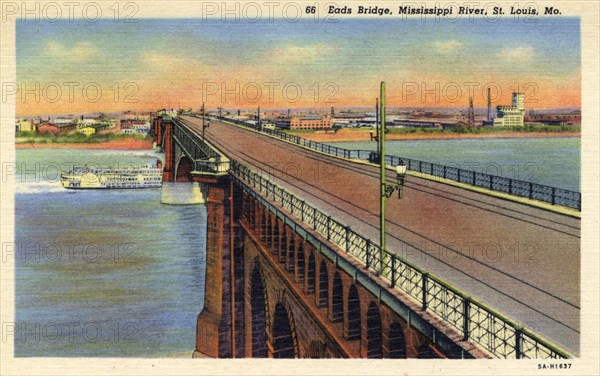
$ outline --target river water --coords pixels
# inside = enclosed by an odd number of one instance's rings
[[[110,151],[55,149],[17,150],[17,162],[20,172],[16,177],[15,216],[16,270],[16,317],[15,356],[106,357],[110,356],[145,357],[173,356],[190,357],[195,345],[196,317],[203,308],[205,260],[206,211],[204,206],[170,206],[160,204],[160,189],[126,190],[64,190],[58,180],[58,168],[85,163],[92,165],[137,164],[155,161],[160,156],[151,151]]]
[[[386,141],[386,154],[399,156],[486,173],[575,191],[580,191],[581,161],[581,145],[580,138],[502,138],[498,139],[427,140],[405,141]],[[330,145],[355,150],[370,150],[375,151],[377,147],[375,142],[335,142]]]

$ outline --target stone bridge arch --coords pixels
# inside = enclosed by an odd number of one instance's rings
[[[262,273],[259,262],[257,262],[253,269],[250,280],[251,332],[252,358],[264,358],[268,357],[267,334],[267,329],[269,325],[268,318],[268,298]]]
[[[382,321],[380,311],[376,303],[371,302],[367,310],[366,325],[367,354],[367,358],[383,358],[383,354]]]
[[[295,344],[295,337],[293,321],[293,317],[290,316],[289,312],[284,303],[280,301],[276,304],[273,316],[271,333],[272,331],[272,340],[273,358],[293,358],[298,357],[297,350],[297,344]]]
[[[175,182],[192,182],[192,171],[194,171],[194,164],[186,155],[181,155],[178,160],[176,165],[175,174]]]

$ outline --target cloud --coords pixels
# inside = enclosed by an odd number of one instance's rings
[[[175,74],[193,74],[200,70],[203,71],[207,69],[207,66],[200,61],[194,59],[176,56],[169,54],[163,54],[155,52],[149,52],[142,54],[142,62],[149,71]]]
[[[507,47],[503,49],[499,52],[499,56],[505,59],[518,62],[531,61],[535,56],[536,52],[534,48],[529,46],[523,46],[514,48]]]
[[[98,56],[99,55],[97,47],[88,42],[79,42],[72,46],[66,46],[59,42],[51,41],[46,44],[46,52],[52,56],[60,59],[72,61],[82,61],[89,60]]]
[[[435,41],[433,44],[434,49],[435,49],[439,52],[444,53],[448,53],[453,52],[459,50],[463,47],[463,44],[459,41],[452,39],[454,40],[442,41]]]
[[[282,48],[278,48],[275,52],[278,59],[279,58],[290,61],[295,61],[300,63],[304,61],[312,61],[327,56],[335,51],[335,47],[331,45],[321,43],[323,44],[301,45],[288,45]]]
[[[189,82],[210,79],[219,80],[219,72],[215,72],[214,68],[197,59],[176,56],[169,54],[163,54],[156,52],[148,52],[141,55],[142,70],[145,71],[144,75],[145,79],[157,80],[174,83]]]

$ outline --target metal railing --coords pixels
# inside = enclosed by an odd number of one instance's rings
[[[215,157],[207,160],[195,160],[195,168],[193,172],[194,173],[208,174],[225,175],[227,174],[230,168],[230,160],[215,160]]]
[[[391,155],[385,155],[386,165],[395,166],[402,161],[407,165],[408,170],[478,187],[507,194],[545,202],[555,205],[560,205],[581,211],[581,193],[574,191],[499,176],[491,175],[444,165]],[[379,163],[379,157],[377,153],[364,150],[351,150],[313,141],[276,130],[262,128],[257,125],[238,120],[220,117],[216,119],[229,122],[273,136],[292,143],[335,156],[351,159],[367,160],[373,163]]]
[[[230,163],[229,159],[223,156],[209,145],[206,141],[200,139],[185,125],[177,119],[169,119],[173,124],[173,137],[175,141],[183,149],[185,154],[194,162],[194,173],[223,175],[227,174],[230,167]]]
[[[189,154],[190,158],[194,160],[198,160],[210,158],[220,158],[220,154],[203,141],[191,130],[177,119],[172,119],[170,120],[173,124],[173,136]]]
[[[234,119],[223,117],[216,117],[216,119],[238,125],[261,132],[298,145],[307,147],[317,151],[340,157],[352,159],[359,159],[368,160],[372,152],[363,150],[352,150],[338,147],[310,140],[283,132],[262,127],[262,129],[257,125]]]
[[[409,170],[446,179],[511,195],[524,197],[549,203],[553,205],[560,205],[572,208],[581,211],[581,193],[545,185],[477,172],[439,164],[406,158],[396,156],[386,155],[386,165],[396,166],[402,162],[407,165]],[[371,154],[370,161],[377,161],[378,157],[376,153]]]
[[[369,239],[359,234],[346,225],[340,222],[236,161],[231,160],[231,170],[234,180],[244,184],[280,205],[307,226],[338,246],[361,263],[367,269],[385,280],[391,289],[398,289],[418,302],[423,309],[434,314],[442,319],[462,335],[464,339],[476,343],[494,356],[500,358],[571,358],[570,354],[523,327],[519,324],[410,262],[390,251],[381,249]]]

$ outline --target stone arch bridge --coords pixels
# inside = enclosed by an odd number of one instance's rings
[[[188,122],[163,116],[153,119],[153,132],[156,143],[165,150],[164,182],[196,182],[202,184],[207,210],[206,286],[204,308],[198,317],[195,356],[221,358],[482,358],[567,357],[568,353],[401,257],[386,255],[372,242],[302,198],[277,185],[267,176],[225,156],[217,147],[201,137],[203,132]]]

